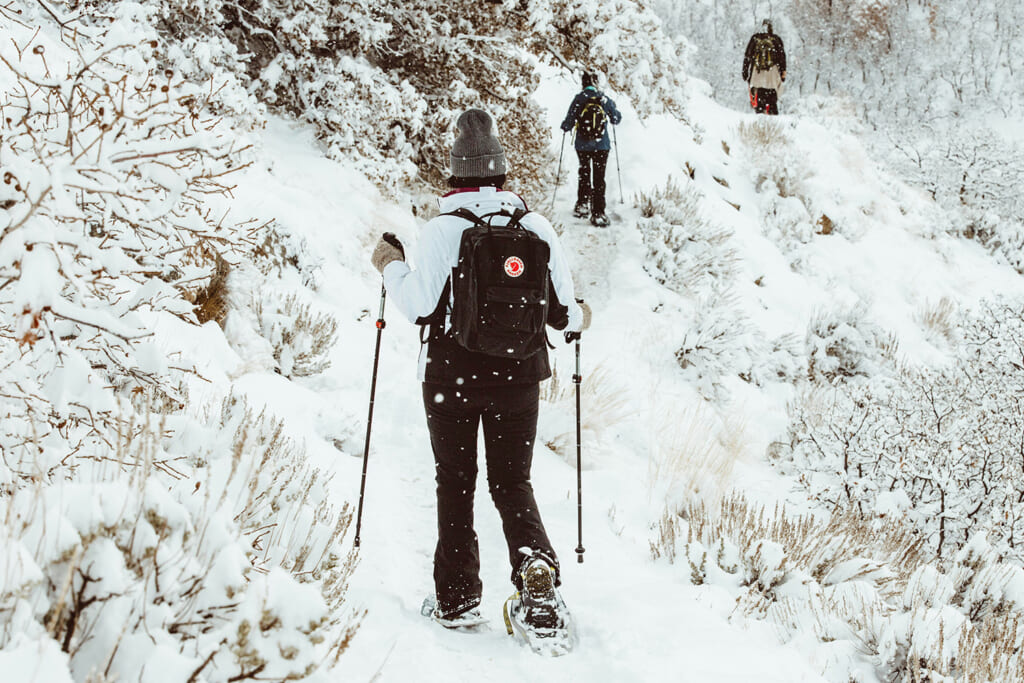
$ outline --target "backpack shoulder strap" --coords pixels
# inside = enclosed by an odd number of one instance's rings
[[[488,224],[471,211],[462,206],[450,212],[446,212],[439,215],[453,216],[465,219],[478,226],[485,226]]]
[[[486,214],[482,217],[475,214],[464,207],[460,207],[452,211],[440,214],[442,215],[459,217],[469,221],[476,226],[483,227],[492,227],[491,223],[483,219],[496,215],[509,215],[506,211],[500,211]],[[508,223],[504,227],[521,227],[520,220],[531,211],[519,208],[515,208],[511,214]]]

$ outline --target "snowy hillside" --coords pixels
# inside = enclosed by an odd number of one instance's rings
[[[379,174],[331,152],[316,126],[274,114],[248,132],[188,116],[202,90],[167,76],[167,98],[152,98],[149,80],[123,82],[123,100],[97,87],[95,105],[61,119],[61,71],[91,60],[153,75],[155,56],[126,49],[128,29],[92,52],[75,49],[0,9],[14,47],[4,46],[3,107],[39,124],[0,148],[7,183],[0,197],[0,268],[17,291],[5,300],[3,387],[10,425],[0,444],[0,669],[11,682],[303,680],[320,681],[829,681],[1011,680],[1024,666],[1010,650],[1024,603],[1014,486],[1021,475],[999,469],[999,446],[1017,425],[1000,417],[1018,387],[1014,301],[1024,300],[1024,277],[990,250],[947,229],[948,211],[877,160],[847,117],[804,114],[767,119],[716,102],[705,82],[684,83],[685,118],[639,108],[627,93],[609,89],[624,115],[608,174],[608,229],[573,218],[575,159],[557,128],[578,81],[565,70],[534,65],[541,83],[532,97],[550,134],[545,159],[564,157],[558,187],[531,188],[569,253],[578,293],[593,308],[593,323],[582,339],[584,563],[577,563],[574,350],[557,339],[554,378],[544,385],[532,484],[563,569],[563,595],[580,623],[580,648],[566,658],[538,658],[506,635],[499,610],[510,588],[500,521],[479,481],[476,511],[488,627],[474,633],[448,632],[419,615],[420,602],[433,588],[434,470],[415,371],[420,331],[386,304],[359,550],[352,548],[381,282],[368,257],[381,232],[396,232],[414,257],[426,199],[421,191],[381,193]],[[905,442],[920,395],[952,410]],[[167,133],[162,146],[136,141],[136,119]],[[958,380],[974,361],[1005,385]],[[1010,308],[997,325],[986,315],[997,292]],[[897,472],[925,472],[929,483],[903,486]],[[39,81],[36,93],[18,92],[19,76]],[[49,151],[35,167],[29,138]],[[943,470],[946,455],[967,452],[963,462]],[[196,320],[190,311],[208,304],[214,311]],[[45,103],[58,114],[30,118]],[[897,465],[873,457],[899,452]],[[518,141],[498,130],[507,149]],[[966,479],[987,489],[959,489]]]
[[[471,635],[443,632],[418,616],[419,601],[431,590],[430,567],[434,538],[432,465],[414,375],[418,331],[391,310],[386,315],[359,567],[348,600],[369,610],[338,670],[358,680],[444,680],[458,667],[460,680],[522,680],[543,671],[577,680],[661,680],[666,671],[688,672],[696,680],[745,680],[771,670],[777,681],[843,679],[848,670],[868,669],[851,648],[778,644],[773,629],[735,613],[736,585],[692,587],[687,568],[651,561],[650,546],[665,505],[700,493],[710,499],[735,487],[757,501],[770,504],[791,498],[789,483],[764,469],[763,453],[784,428],[790,390],[779,381],[759,390],[735,376],[720,381],[732,398],[710,406],[700,392],[701,379],[682,372],[672,353],[692,334],[699,301],[656,283],[644,267],[648,260],[634,197],[654,192],[670,178],[697,191],[700,210],[730,230],[736,256],[734,305],[764,338],[802,335],[816,314],[862,303],[866,318],[898,335],[900,352],[929,359],[941,356],[916,318],[920,310],[944,297],[971,306],[994,289],[1019,293],[1024,285],[1017,273],[994,265],[981,248],[933,234],[930,202],[874,167],[854,138],[836,137],[814,121],[784,118],[777,124],[792,164],[810,156],[824,161],[804,171],[805,195],[838,226],[830,236],[812,233],[813,218],[758,185],[759,174],[786,172],[747,150],[740,128],[759,123],[695,97],[694,119],[706,125],[697,143],[683,125],[666,118],[640,124],[625,103],[626,120],[618,131],[625,204],[612,200],[614,226],[602,231],[569,217],[573,194],[564,177],[553,216],[561,224],[581,293],[595,310],[595,322],[584,343],[584,497],[586,562],[576,565],[572,414],[568,382],[574,362],[570,347],[560,348],[554,356],[561,387],[541,415],[542,440],[554,448],[539,449],[533,482],[567,572],[564,593],[582,623],[583,652],[567,661],[537,662],[505,637],[498,612],[508,590],[499,521],[484,495],[477,508],[485,575],[485,609],[495,620],[490,633]],[[319,156],[307,137],[278,122],[264,139],[268,172],[251,172],[236,194],[251,212],[274,216],[319,256],[316,303],[341,321],[331,367],[318,380],[295,386],[270,373],[247,373],[234,382],[256,401],[265,402],[334,476],[336,499],[355,502],[360,460],[363,428],[379,289],[366,255],[374,237],[387,228],[415,246],[416,220],[380,198],[363,181]],[[552,74],[540,90],[554,129],[571,80]],[[777,230],[793,231],[781,237],[762,228],[764,214],[782,215]]]

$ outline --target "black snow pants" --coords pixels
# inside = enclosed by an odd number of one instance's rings
[[[576,150],[579,160],[577,204],[589,203],[591,215],[601,215],[605,213],[606,203],[606,184],[605,177],[609,154],[609,150],[586,151],[582,150]]]
[[[776,89],[764,88],[752,88],[751,97],[753,106],[756,113],[763,113],[771,115],[778,115],[778,95]]]
[[[477,474],[477,435],[481,421],[483,428],[487,479],[491,497],[501,517],[512,571],[512,582],[518,586],[518,569],[524,557],[518,550],[524,546],[540,551],[554,559],[555,555],[544,528],[533,492],[530,476],[539,405],[539,384],[465,388],[424,382],[423,397],[436,470],[438,538],[434,561],[434,578],[439,611],[445,616],[453,616],[479,605],[482,591],[478,542],[474,527],[473,501]]]

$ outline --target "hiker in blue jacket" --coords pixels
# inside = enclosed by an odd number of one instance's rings
[[[575,149],[579,159],[578,188],[577,201],[572,214],[578,217],[590,216],[590,222],[596,226],[606,226],[610,223],[605,212],[605,175],[611,143],[607,124],[617,125],[621,120],[621,114],[612,100],[597,89],[598,75],[590,72],[582,74],[582,91],[575,96],[560,127],[565,133],[575,129]]]

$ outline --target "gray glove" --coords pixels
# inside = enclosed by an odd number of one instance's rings
[[[394,261],[404,261],[404,247],[398,239],[393,233],[384,233],[377,244],[371,257],[371,263],[381,273],[388,264]]]

